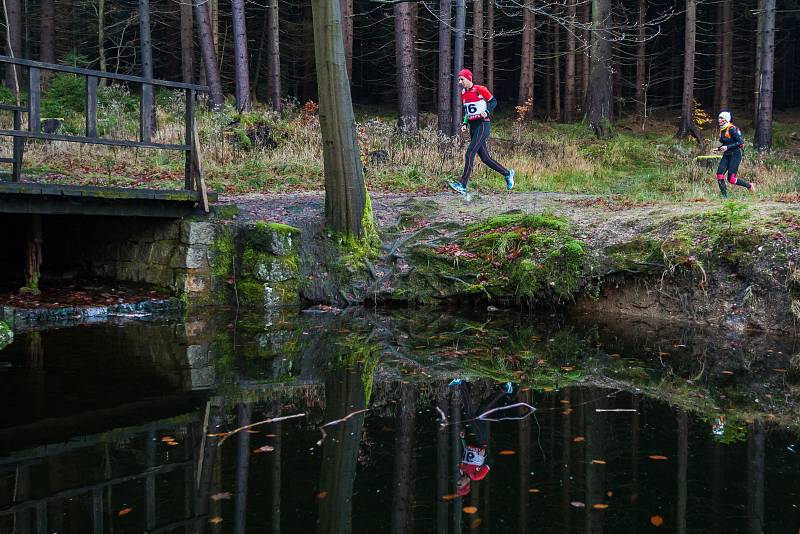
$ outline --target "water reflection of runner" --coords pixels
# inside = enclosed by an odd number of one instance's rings
[[[511,397],[518,388],[510,382],[503,384],[501,391],[481,404],[476,409],[469,382],[457,378],[450,383],[450,387],[458,387],[461,391],[463,419],[465,423],[465,429],[460,433],[462,449],[462,456],[458,467],[457,494],[463,497],[471,492],[471,482],[483,480],[488,474],[491,468],[491,459],[489,455],[489,442],[488,421],[479,418],[479,416],[494,408],[502,401]]]

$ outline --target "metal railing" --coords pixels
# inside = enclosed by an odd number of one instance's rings
[[[32,139],[73,142],[135,148],[149,148],[185,152],[185,189],[194,190],[196,168],[199,164],[195,123],[195,100],[197,92],[207,92],[207,86],[174,82],[53,64],[4,56],[0,56],[0,63],[20,66],[28,69],[28,98],[26,106],[0,104],[0,111],[13,111],[13,130],[0,129],[0,136],[12,136],[13,140],[13,158],[0,158],[0,162],[13,164],[12,181],[20,181],[25,140]],[[84,136],[43,133],[41,126],[41,74],[42,70],[80,75],[86,78],[86,119]],[[111,139],[98,136],[97,125],[99,79],[113,80],[141,85],[139,131],[139,141]],[[153,142],[151,138],[154,127],[154,115],[150,112],[154,105],[154,86],[183,90],[185,94],[185,135],[183,144],[169,144]],[[22,113],[28,113],[28,130],[22,130]]]

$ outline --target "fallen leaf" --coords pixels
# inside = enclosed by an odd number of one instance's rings
[[[463,508],[463,512],[469,515],[475,514],[478,510],[477,507],[472,506],[468,506]]]
[[[651,459],[652,460],[661,461],[668,460],[668,458],[667,456],[659,455],[651,455],[647,457]]]
[[[124,508],[118,511],[118,516],[124,516],[130,513],[133,509],[134,508],[127,507],[129,508]]]
[[[272,438],[277,437],[277,435],[275,434],[266,434],[265,437]]]
[[[178,444],[178,442],[174,441],[168,441],[170,442],[165,442],[166,445],[171,446],[177,446]]]
[[[470,524],[470,528],[474,529],[480,526],[482,522],[483,521],[479,518],[475,518]]]
[[[659,527],[663,525],[664,521],[664,519],[659,515],[652,515],[650,519],[651,524],[657,527]]]
[[[253,450],[253,453],[256,454],[274,451],[274,447],[269,445],[265,445],[263,446]]]
[[[515,451],[511,450],[502,450],[497,454],[502,455],[515,455],[516,453]]]
[[[211,433],[207,434],[207,437],[224,437],[228,435],[230,433],[224,432],[222,433]]]
[[[571,408],[567,408],[561,412],[563,416],[564,415],[570,415],[573,411],[573,409]]]
[[[162,442],[168,442],[175,441],[175,439],[171,436],[163,436],[161,439]]]
[[[604,503],[597,503],[592,505],[592,508],[601,510],[602,509],[607,509],[609,505]]]
[[[553,390],[553,388],[551,387],[544,387],[543,390],[545,392],[552,392]]]
[[[662,357],[667,356],[671,355],[670,354],[669,352],[658,352],[658,355]]]
[[[585,508],[585,504],[583,502],[577,501],[573,501],[570,503],[573,507],[580,508]]]
[[[599,459],[593,459],[591,463],[594,464],[602,465],[606,465],[606,461]]]
[[[255,434],[260,433],[260,431],[256,430],[249,429],[245,431],[248,433]]]
[[[608,497],[612,497],[613,496],[613,492],[612,490],[608,490],[606,494],[607,494]]]
[[[459,496],[456,494],[448,494],[441,497],[442,502],[443,501],[449,501],[457,499]]]
[[[208,522],[212,524],[219,524],[219,523],[223,522],[223,518],[219,516],[215,516],[210,518],[209,518]]]
[[[575,367],[573,366],[562,366],[561,369],[562,371],[569,372],[575,370]]]
[[[585,441],[585,437],[581,436],[577,436],[573,439],[573,442],[579,443],[577,442],[583,442]]]
[[[723,372],[722,370],[722,374],[728,375],[732,375],[735,373],[733,372],[728,370],[724,370]]]
[[[782,368],[776,368],[772,370],[775,372],[782,373],[786,373],[787,371],[786,369]]]
[[[565,404],[570,404],[570,401],[568,400],[563,399],[559,401],[560,403]]]
[[[228,500],[232,498],[232,493],[230,492],[221,492],[210,496],[210,499],[214,501],[224,500]]]
[[[316,498],[319,500],[324,500],[327,496],[328,493],[325,491],[321,491],[316,494]]]
[[[528,492],[533,494],[541,492],[540,491],[540,490],[536,488],[530,488],[528,491]]]

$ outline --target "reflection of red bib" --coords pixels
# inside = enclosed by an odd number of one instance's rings
[[[470,445],[466,445],[464,452],[464,456],[462,461],[459,466],[460,471],[467,475],[471,480],[482,480],[488,473],[490,469],[489,465],[484,465],[486,458],[486,449],[477,447]]]
[[[470,90],[462,89],[461,97],[463,106],[463,112],[469,121],[478,120],[483,118],[481,114],[487,111],[487,102],[493,97],[486,87],[478,85],[474,85]]]

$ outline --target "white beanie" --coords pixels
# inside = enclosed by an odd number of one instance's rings
[[[719,118],[723,118],[726,122],[726,123],[730,123],[731,121],[731,113],[727,111],[724,111],[719,113]]]

